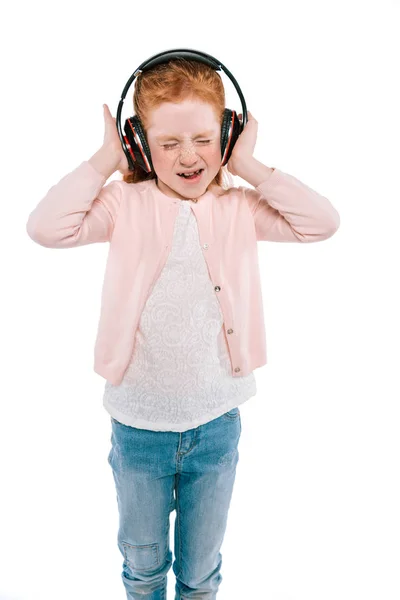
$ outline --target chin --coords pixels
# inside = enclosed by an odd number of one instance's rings
[[[183,198],[187,199],[191,199],[194,197],[198,197],[205,193],[208,189],[210,185],[213,181],[218,171],[211,176],[205,177],[197,184],[190,185],[180,184],[173,178],[171,182],[169,177],[163,180],[158,176],[158,180],[163,181],[163,184],[169,187],[170,191],[171,190]]]

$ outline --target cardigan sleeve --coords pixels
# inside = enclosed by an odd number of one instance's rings
[[[327,239],[336,232],[340,224],[340,217],[338,212],[327,198],[321,195],[293,176],[278,169],[275,167],[267,179],[254,188],[241,187],[245,194],[247,202],[254,219],[257,241],[292,242],[315,242]]]
[[[98,172],[88,161],[83,161],[80,165],[61,179],[57,184],[53,185],[29,215],[26,226],[27,233],[36,243],[49,248],[68,248],[93,243],[110,241],[112,234],[121,199],[121,181],[115,179],[105,186],[106,177]]]

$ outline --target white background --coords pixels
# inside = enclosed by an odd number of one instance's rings
[[[123,87],[138,65],[153,54],[179,46],[205,51],[221,60],[238,80],[250,110],[259,123],[255,158],[291,174],[331,200],[342,220],[337,234],[320,244],[259,243],[267,342],[268,365],[255,371],[258,393],[241,407],[242,431],[236,481],[224,544],[219,600],[400,600],[399,454],[399,217],[399,2],[379,1],[199,3],[77,2],[47,4],[20,2],[2,9],[1,176],[1,262],[0,581],[0,600],[125,600],[121,578],[122,559],[117,546],[118,517],[114,483],[107,460],[112,426],[101,402],[105,380],[93,372],[93,350],[100,310],[100,295],[109,244],[95,244],[63,251],[44,248],[29,239],[25,229],[28,215],[52,185],[93,154],[103,144],[103,102],[115,113]],[[224,73],[228,107],[241,113],[241,105],[230,81]],[[174,599],[174,574],[168,575],[169,598]],[[171,515],[171,545],[175,516]]]

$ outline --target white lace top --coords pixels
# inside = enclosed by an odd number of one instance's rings
[[[180,209],[176,219],[171,251],[165,265],[144,306],[135,335],[135,343],[130,361],[120,385],[116,386],[106,381],[103,399],[103,405],[110,415],[123,424],[150,430],[182,432],[208,422],[241,404],[256,394],[256,384],[253,372],[244,377],[232,378],[229,352],[223,327],[223,315],[208,272],[207,264],[201,249],[196,218],[192,210],[192,200],[180,200]]]

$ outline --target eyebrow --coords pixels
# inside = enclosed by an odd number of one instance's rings
[[[178,140],[179,138],[172,135],[165,134],[167,135],[156,136],[156,140],[160,141],[165,140],[163,141],[174,140]],[[194,138],[202,137],[206,137],[215,134],[214,130],[208,130],[204,132],[196,135]]]

